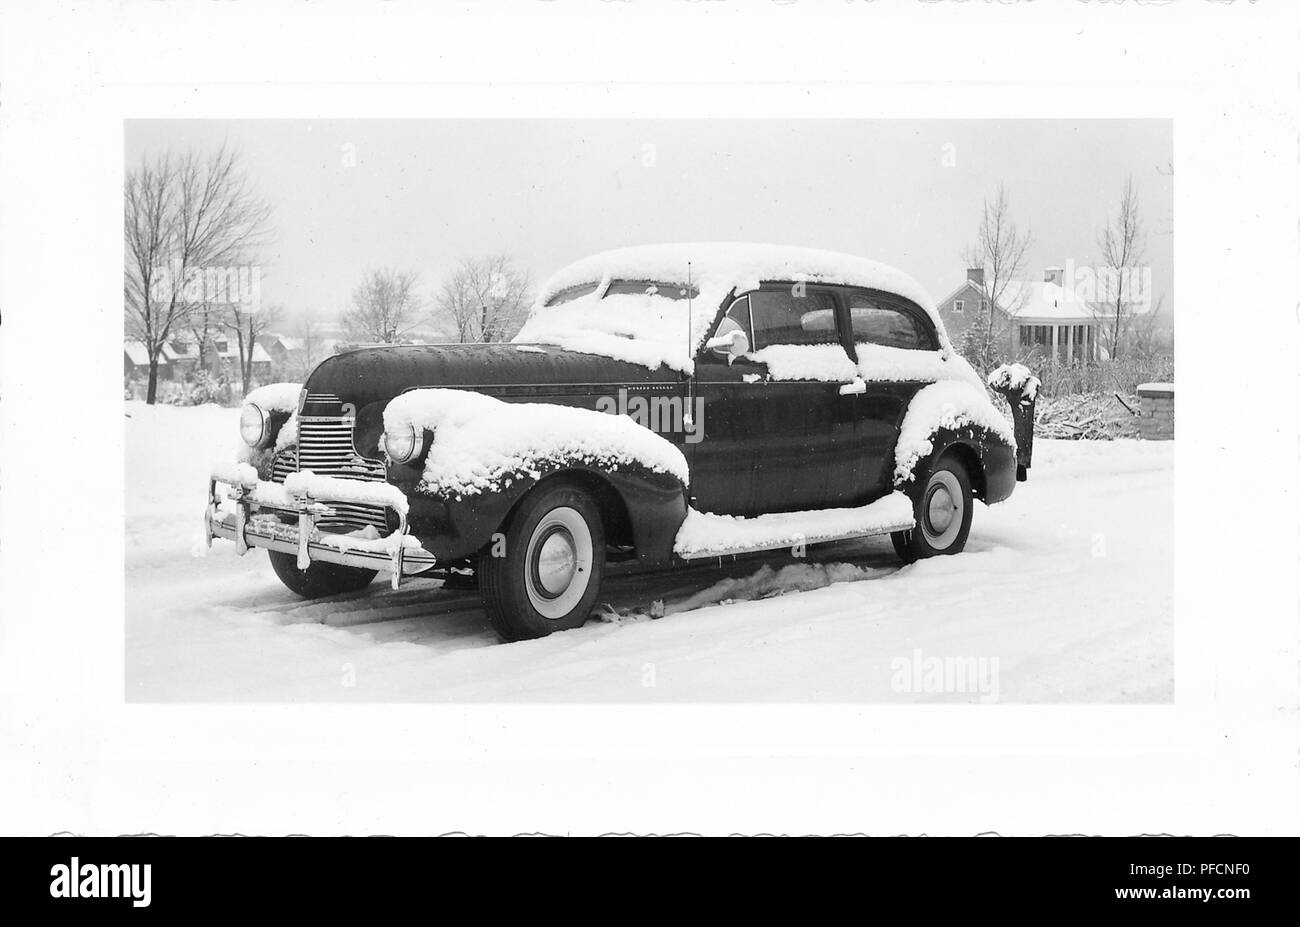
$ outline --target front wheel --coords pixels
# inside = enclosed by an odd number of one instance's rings
[[[895,532],[890,536],[896,551],[905,562],[941,555],[955,554],[963,550],[969,534],[973,513],[973,495],[968,474],[962,464],[952,457],[945,457],[932,467],[921,485],[921,489],[913,498],[916,527],[907,531]]]
[[[355,591],[366,587],[377,576],[377,571],[344,566],[323,561],[313,561],[305,571],[298,568],[296,555],[269,549],[268,553],[273,570],[286,587],[300,596],[309,599]]]
[[[589,495],[573,487],[559,483],[552,487],[541,487],[526,497],[512,516],[506,530],[504,551],[490,548],[480,555],[477,574],[486,612],[499,637],[505,641],[538,638],[556,631],[580,627],[589,617],[598,595],[605,563],[604,529],[597,508]]]

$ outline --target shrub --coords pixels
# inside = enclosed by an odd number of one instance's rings
[[[1174,378],[1174,358],[1172,353],[1141,357],[1128,356],[1086,364],[1066,365],[1048,363],[1045,357],[1032,355],[1020,359],[1042,382],[1041,393],[1046,396],[1061,396],[1082,394],[1119,392],[1127,396],[1135,393],[1137,385],[1147,382],[1172,382]]]

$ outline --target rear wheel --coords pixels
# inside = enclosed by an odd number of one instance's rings
[[[973,495],[968,474],[962,464],[953,457],[945,457],[931,467],[913,500],[916,527],[907,531],[892,533],[891,540],[898,555],[906,562],[941,555],[955,554],[963,550],[969,534],[973,513]]]
[[[477,573],[487,615],[498,635],[505,641],[542,637],[555,631],[580,627],[589,618],[599,592],[605,561],[604,531],[597,507],[589,495],[571,486],[559,484],[552,487],[540,487],[524,499],[512,516],[506,531],[504,556],[494,556],[491,548],[480,556]]]
[[[378,572],[321,561],[312,562],[305,571],[298,568],[296,555],[272,550],[268,552],[273,570],[286,587],[300,596],[311,599],[359,590],[369,585]]]

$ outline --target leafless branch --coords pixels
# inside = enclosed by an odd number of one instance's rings
[[[443,284],[435,300],[436,314],[451,325],[456,340],[463,343],[505,341],[513,337],[522,325],[530,300],[530,280],[526,273],[516,268],[506,255],[463,259],[454,273]]]

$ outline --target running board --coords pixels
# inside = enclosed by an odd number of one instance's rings
[[[912,500],[902,492],[896,491],[876,501],[861,507],[767,514],[748,518],[702,513],[690,508],[674,542],[674,554],[685,561],[796,547],[873,536],[915,528]]]

